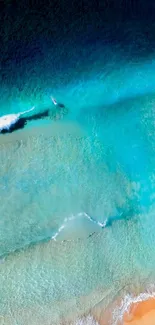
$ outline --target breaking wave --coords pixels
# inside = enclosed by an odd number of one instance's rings
[[[154,288],[152,288],[149,289],[148,287],[147,292],[141,293],[137,296],[134,296],[130,294],[126,295],[124,299],[122,301],[119,307],[116,307],[113,312],[113,325],[117,325],[119,323],[117,322],[122,322],[124,314],[127,313],[129,313],[131,305],[134,303],[138,303],[140,302],[149,300],[151,298],[155,298],[155,290],[152,289]]]

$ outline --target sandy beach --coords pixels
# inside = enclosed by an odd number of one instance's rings
[[[124,315],[124,323],[122,324],[126,325],[130,324],[131,325],[154,325],[155,323],[155,299],[151,298],[151,299],[137,303],[132,304],[130,309],[129,313]]]
[[[98,324],[103,325],[132,325],[154,325],[155,323],[155,300],[154,298],[150,298],[150,299],[136,303],[131,304],[131,305],[128,312],[125,312],[122,320],[118,320],[113,318],[113,312],[116,307],[116,305],[119,305],[120,301],[115,302],[104,311],[103,312],[100,308],[96,309],[93,315]]]

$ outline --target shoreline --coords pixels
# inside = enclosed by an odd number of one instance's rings
[[[110,303],[107,308],[104,309],[102,305],[100,306],[96,306],[91,313],[94,320],[97,321],[97,324],[102,325],[155,325],[155,292],[144,292],[144,291],[138,295],[130,295],[126,293],[123,298],[119,296]]]
[[[101,283],[86,295],[73,295],[72,297],[61,300],[50,301],[46,302],[46,296],[42,295],[42,301],[33,301],[28,305],[24,307],[14,304],[14,300],[12,298],[12,307],[14,311],[14,315],[19,322],[22,320],[21,324],[28,325],[29,321],[33,325],[48,325],[51,321],[53,325],[122,325],[122,324],[112,322],[112,313],[115,309],[116,315],[120,314],[121,310],[120,306],[124,307],[125,298],[129,295],[137,299],[142,293],[153,292],[153,290],[148,291],[151,283],[154,283],[154,279],[150,275],[146,278],[142,277],[141,282],[139,277],[127,278],[120,277],[115,284],[113,281],[110,286],[104,287]],[[34,269],[34,262],[39,252],[39,256],[44,256],[44,261],[41,258],[42,268],[46,262],[48,256],[45,250],[46,247],[55,246],[56,250],[50,252],[50,261],[55,256],[58,251],[61,251],[60,247],[68,246],[68,243],[59,243],[58,245],[54,242],[53,244],[47,243],[35,248],[36,253],[32,256],[32,247],[29,251],[25,252],[27,261],[24,265]],[[18,253],[15,257],[11,256],[6,261],[6,268],[4,267],[5,263],[0,266],[3,268],[6,274],[6,269],[10,269],[8,266],[15,262],[13,269],[16,269],[15,274],[19,274],[28,273],[21,266],[21,259]],[[4,325],[11,325],[11,319],[6,310],[3,314],[4,321]],[[21,282],[22,278],[18,276],[15,281]],[[70,256],[72,249],[74,250],[75,242],[70,248]],[[7,298],[11,299],[11,293],[10,291]],[[20,253],[22,259],[24,254]],[[53,263],[51,262],[52,270],[53,268]],[[15,288],[13,288],[14,295],[15,293]],[[7,282],[5,285],[5,290],[7,290],[6,286]],[[141,325],[132,323],[132,325]],[[149,323],[144,325],[150,325]],[[125,323],[124,325],[129,325]],[[79,241],[79,245],[81,246]],[[20,289],[20,285],[18,289]]]

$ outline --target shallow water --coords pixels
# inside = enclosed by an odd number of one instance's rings
[[[65,239],[74,237],[72,229],[76,228],[76,238],[86,231],[87,235],[95,231],[119,218],[133,217],[137,213],[146,212],[154,200],[154,173],[153,169],[154,163],[154,111],[153,107],[154,95],[147,95],[107,106],[103,106],[85,110],[74,121],[67,121],[67,117],[60,122],[52,121],[46,126],[34,128],[34,133],[26,129],[12,136],[8,135],[1,136],[1,196],[3,204],[1,206],[1,255],[15,250],[36,242],[58,237]],[[149,135],[147,131],[149,127]],[[77,221],[77,229],[75,226]]]
[[[118,221],[104,231],[89,238],[63,242],[52,242],[37,245],[24,251],[18,252],[7,257],[1,267],[1,313],[6,324],[12,323],[11,314],[13,312],[13,319],[17,319],[20,324],[26,324],[30,318],[32,324],[50,324],[52,319],[52,324],[58,324],[65,319],[66,323],[89,312],[98,303],[103,300],[103,308],[110,302],[123,287],[127,287],[126,293],[137,288],[137,292],[140,290],[143,284],[154,280],[153,273],[154,275],[155,258],[150,249],[150,246],[146,246],[139,230],[140,226],[139,222],[135,221]],[[151,242],[152,247],[155,242]]]

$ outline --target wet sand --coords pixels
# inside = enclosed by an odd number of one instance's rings
[[[124,317],[124,323],[122,324],[126,325],[130,324],[131,325],[154,325],[155,323],[155,299],[153,298],[151,298],[151,299],[137,303],[132,304],[128,314],[125,314]]]
[[[136,303],[132,303],[130,307],[128,312],[125,312],[122,320],[118,320],[113,317],[113,313],[116,307],[116,305],[120,306],[120,301],[115,302],[109,306],[106,310],[101,310],[101,306],[97,306],[97,307],[93,312],[93,316],[99,325],[150,325],[154,325],[155,323],[155,298],[150,298],[150,299],[143,301],[138,302]]]

